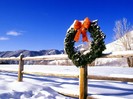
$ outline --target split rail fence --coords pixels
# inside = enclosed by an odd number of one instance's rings
[[[78,97],[80,98],[78,99],[86,99],[91,97],[87,96],[88,92],[88,84],[87,86],[88,82],[88,79],[104,80],[122,81],[129,82],[133,82],[133,78],[127,78],[109,77],[104,76],[88,75],[87,67],[88,68],[87,66],[82,66],[78,69],[80,69],[80,74],[78,75],[73,75],[75,76],[71,75],[57,74],[51,74],[32,72],[33,73],[25,72],[24,69],[24,61],[32,60],[36,61],[34,60],[64,60],[68,59],[67,55],[62,55],[64,56],[60,57],[57,55],[53,56],[55,55],[39,57],[24,57],[21,53],[20,57],[3,58],[0,58],[0,60],[15,60],[19,61],[18,76],[18,80],[19,82],[23,81],[23,74],[33,74],[45,76],[53,76],[58,77],[73,78],[79,78],[79,96],[75,96]],[[122,58],[133,57],[133,51],[127,53],[126,54],[122,53],[112,54],[114,53],[110,54],[103,54],[101,58]],[[69,95],[71,96],[70,93]]]

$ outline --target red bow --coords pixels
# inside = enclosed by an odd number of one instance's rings
[[[79,38],[80,38],[80,34],[82,34],[82,41],[85,42],[85,41],[88,42],[89,41],[86,33],[88,28],[89,28],[90,24],[90,22],[89,18],[85,18],[83,22],[84,23],[82,23],[77,20],[76,21],[74,25],[74,29],[78,31],[77,32],[75,36],[74,41],[78,42]]]

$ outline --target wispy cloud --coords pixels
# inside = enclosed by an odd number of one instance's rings
[[[10,40],[9,39],[8,37],[0,37],[0,41]]]
[[[21,35],[21,33],[16,31],[10,31],[6,33],[6,35],[17,36]]]

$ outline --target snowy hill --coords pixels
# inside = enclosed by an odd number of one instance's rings
[[[119,38],[118,40],[117,40],[106,45],[106,50],[103,52],[109,52],[120,51],[124,51],[126,49],[122,46],[121,41]],[[133,50],[133,32],[133,31],[132,31],[128,33],[128,36],[130,36],[130,38],[132,41],[130,41],[130,44]],[[126,36],[125,34],[124,38]]]
[[[100,66],[98,65],[107,66],[128,66],[127,61],[125,58],[103,58],[105,59],[101,58],[103,59],[96,59],[96,65],[97,65]],[[125,48],[123,47],[120,39],[117,40],[106,45],[106,50],[102,53],[110,53],[120,51],[125,51]],[[130,45],[132,50],[133,48],[133,31],[132,31],[127,34],[129,37],[130,40],[131,38]],[[124,37],[126,36],[125,34]]]

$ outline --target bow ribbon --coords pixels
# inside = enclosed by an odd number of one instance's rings
[[[79,38],[80,38],[80,34],[82,34],[82,41],[85,42],[85,41],[88,42],[89,41],[86,33],[88,28],[89,28],[90,24],[90,22],[89,18],[85,18],[83,22],[84,23],[82,23],[77,20],[76,20],[74,25],[74,29],[78,31],[77,32],[75,36],[74,41],[78,42]]]

